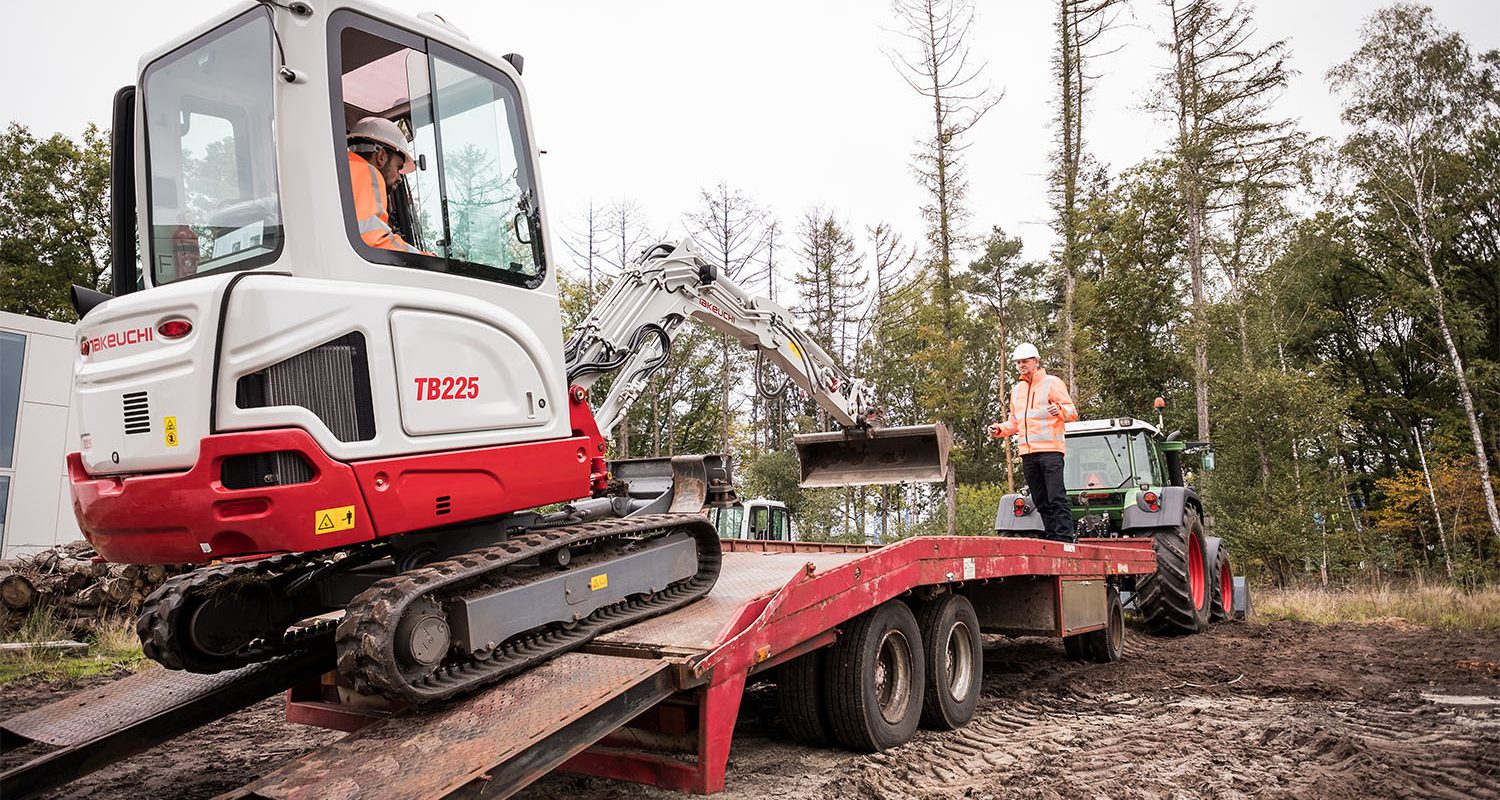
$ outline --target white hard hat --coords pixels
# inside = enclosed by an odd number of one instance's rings
[[[1017,361],[1029,358],[1039,358],[1039,354],[1037,349],[1032,343],[1021,343],[1015,349],[1012,355],[1012,360]]]
[[[408,174],[416,170],[415,159],[411,153],[407,139],[398,126],[392,121],[380,117],[370,116],[360,120],[351,127],[347,138],[351,144],[358,140],[372,142],[396,151],[404,155],[404,161],[399,174]]]

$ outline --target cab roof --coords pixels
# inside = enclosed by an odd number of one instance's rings
[[[1076,434],[1102,433],[1145,430],[1154,435],[1160,435],[1158,428],[1149,422],[1128,417],[1093,420],[1083,420],[1065,423],[1065,434]]]

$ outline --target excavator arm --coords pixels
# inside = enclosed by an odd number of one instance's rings
[[[790,311],[768,299],[749,294],[687,240],[674,245],[663,243],[650,248],[635,265],[623,272],[576,330],[565,348],[569,381],[588,390],[603,374],[618,373],[595,415],[600,431],[607,437],[644,390],[651,375],[668,361],[675,332],[690,318],[731,337],[773,364],[841,427],[837,432],[794,436],[802,464],[803,486],[834,486],[943,480],[951,439],[943,425],[880,428],[874,390],[866,380],[852,377],[796,323]],[[781,389],[763,387],[764,371],[756,364],[756,390],[769,396]]]

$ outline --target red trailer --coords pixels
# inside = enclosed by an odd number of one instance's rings
[[[1118,590],[1157,568],[1151,539],[1087,539],[1075,545],[1029,538],[916,537],[886,546],[725,540],[723,573],[709,596],[680,610],[604,634],[584,647],[466,697],[429,708],[395,708],[339,685],[322,662],[247,667],[243,675],[199,676],[159,669],[0,723],[8,741],[52,743],[59,750],[0,775],[6,797],[25,797],[210,720],[215,704],[226,713],[286,687],[288,720],[354,732],[226,796],[236,798],[392,798],[505,797],[556,768],[704,794],[723,790],[733,729],[748,678],[772,669],[787,730],[797,740],[872,752],[902,743],[921,726],[952,729],[968,723],[979,697],[983,664],[979,633],[1064,637],[1069,656],[1111,662],[1120,657],[1124,621]]]

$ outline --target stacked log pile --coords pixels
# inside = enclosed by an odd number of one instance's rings
[[[168,578],[185,569],[160,565],[109,564],[97,559],[97,554],[87,542],[79,541],[50,548],[23,558],[0,561],[0,634],[7,633],[19,627],[34,610],[45,606],[58,621],[82,628],[106,617],[135,614],[146,596]]]

